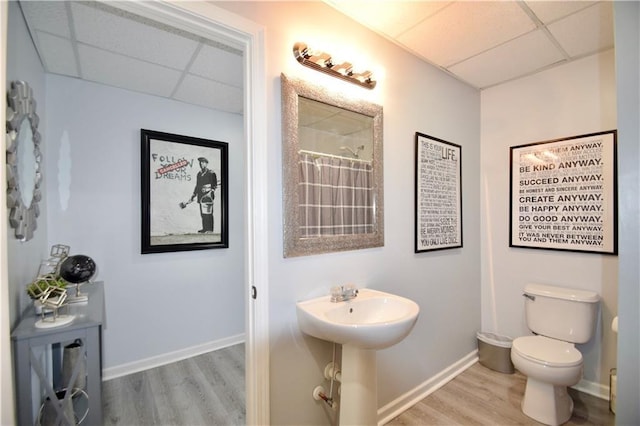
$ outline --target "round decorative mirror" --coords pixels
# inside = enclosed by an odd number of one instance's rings
[[[10,210],[9,219],[10,226],[15,229],[15,237],[23,241],[27,241],[32,238],[37,225],[37,218],[39,214],[38,203],[41,199],[40,185],[42,180],[41,169],[40,134],[38,130],[39,118],[36,112],[36,102],[33,97],[31,88],[25,81],[12,81],[7,96],[7,116],[6,123],[7,139],[6,143],[7,179],[7,206]]]

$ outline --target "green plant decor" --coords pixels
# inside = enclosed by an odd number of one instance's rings
[[[61,278],[56,276],[53,274],[48,274],[38,278],[27,286],[26,290],[31,299],[35,300],[39,299],[48,292],[50,288],[58,288],[63,289],[67,287],[67,282]]]

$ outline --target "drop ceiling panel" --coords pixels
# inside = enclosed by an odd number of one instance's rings
[[[612,2],[601,2],[570,16],[569,16],[548,26],[550,32],[559,42],[569,55],[576,57],[603,50],[614,46],[613,31],[613,10]]]
[[[424,60],[444,69],[461,80],[480,89],[535,72],[556,63],[561,63],[613,47],[613,22],[611,2],[575,1],[462,1],[326,0],[329,4]],[[223,46],[219,39],[206,41],[206,32],[194,34],[120,10],[114,2],[19,1],[31,34],[46,71],[76,77],[175,99],[225,111],[242,112],[243,63],[242,52],[235,46]],[[561,59],[549,46],[562,46]],[[544,31],[552,40],[544,40],[539,31]],[[545,23],[550,23],[547,29],[537,28]],[[372,51],[376,46],[362,46]]]
[[[192,75],[186,75],[173,97],[175,99],[194,104],[210,108],[220,109],[218,105],[225,105],[225,111],[240,114],[243,110],[243,90],[211,80]]]
[[[78,45],[78,51],[82,66],[82,74],[85,79],[130,90],[134,90],[149,94],[166,97],[170,97],[181,76],[181,72],[158,65],[116,54],[84,45]]]
[[[37,29],[41,31],[68,38],[70,37],[70,30],[67,12],[66,3],[58,1],[23,1],[20,4],[27,21],[31,29]]]
[[[74,2],[70,5],[73,13],[73,24],[78,42],[83,43],[112,52],[177,69],[183,69],[189,62],[198,45],[198,42],[150,25],[142,25],[136,21],[83,4]]]
[[[398,41],[407,46],[432,62],[447,67],[509,40],[534,29],[535,25],[518,4],[514,2],[455,2],[430,18],[398,37]]]
[[[49,34],[44,32],[35,31],[35,38],[39,47],[38,49],[41,53],[41,58],[43,65],[49,72],[59,74],[75,77],[79,77],[78,70],[78,65],[73,47],[69,39]]]
[[[596,3],[595,1],[586,1],[582,0],[578,1],[541,1],[525,1],[526,4],[544,24],[548,24],[554,21],[574,13]]]
[[[243,59],[241,55],[207,45],[203,45],[200,51],[189,68],[189,72],[198,76],[219,81],[238,88],[243,87],[243,77],[242,73],[237,71],[242,69]]]
[[[397,2],[364,0],[348,1],[333,1],[329,0],[328,3],[347,15],[356,14],[359,22],[368,26],[375,26],[379,31],[392,37],[396,37],[407,30],[413,27],[425,19],[433,15],[446,6],[452,3],[451,1],[413,1],[403,3],[400,8]],[[378,19],[384,15],[384,20]]]
[[[536,30],[481,54],[459,63],[451,67],[450,71],[476,87],[487,87],[525,75],[540,70],[564,59],[563,55],[549,39],[543,30]]]
[[[592,7],[602,8],[610,11],[612,2],[563,0],[547,1],[517,1],[513,0],[491,1],[454,1],[435,11],[429,9],[429,1],[407,1],[379,0],[363,6],[360,1],[344,0],[325,0],[326,2],[415,55],[449,72],[463,81],[473,85],[491,81],[493,85],[521,76],[529,75],[540,70],[540,64],[557,64],[566,62],[613,47],[612,13],[601,13],[601,20],[592,19],[586,11]],[[541,45],[534,43],[526,43],[522,45],[528,52],[520,52],[509,42],[538,29],[546,31],[550,41],[562,56],[561,61],[553,62],[556,55],[548,50],[549,42],[533,34],[531,40],[540,40]],[[499,58],[505,69],[496,69],[492,77],[488,58]],[[544,25],[553,25],[553,33]],[[480,85],[475,87],[482,89],[490,86]],[[540,58],[529,58],[538,54]],[[438,9],[439,3],[432,8]],[[498,48],[506,43],[503,49]],[[512,77],[517,72],[521,74]]]
[[[241,114],[243,109],[243,80],[244,68],[242,48],[234,41],[227,45],[212,32],[204,31],[194,34],[184,29],[157,22],[118,8],[116,2],[48,1],[23,1],[19,3],[46,72],[82,78],[90,81],[148,94],[184,101],[214,109]]]

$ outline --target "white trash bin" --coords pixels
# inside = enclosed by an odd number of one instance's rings
[[[486,367],[499,372],[507,374],[514,374],[514,367],[511,358],[511,349],[513,340],[509,337],[487,332],[477,332],[479,362]]]

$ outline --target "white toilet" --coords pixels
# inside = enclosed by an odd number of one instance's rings
[[[567,387],[577,384],[582,379],[583,363],[582,355],[573,345],[588,342],[592,337],[597,320],[599,295],[591,291],[537,284],[527,284],[524,290],[526,319],[528,328],[536,335],[516,338],[512,343],[511,358],[515,368],[528,377],[521,410],[528,416],[546,425],[559,425],[569,420],[573,410],[573,402],[567,392]]]

